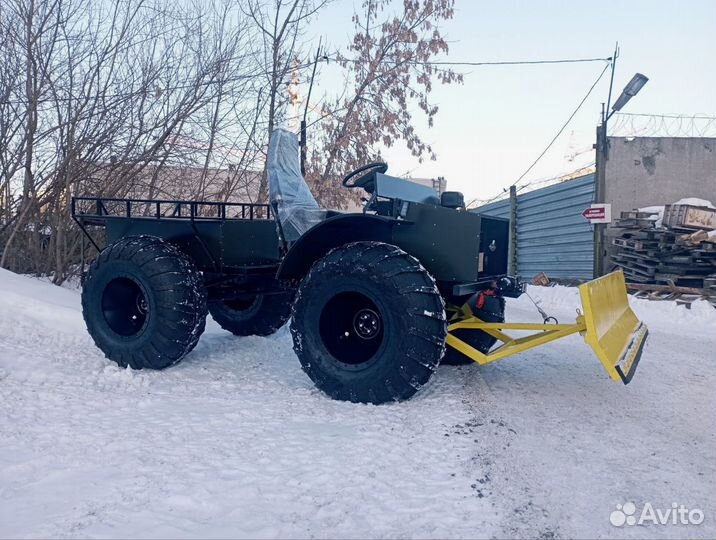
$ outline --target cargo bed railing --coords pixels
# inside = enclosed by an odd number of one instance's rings
[[[71,205],[72,218],[76,221],[92,225],[102,225],[107,218],[139,218],[162,219],[215,220],[237,220],[272,219],[272,211],[269,204],[234,202],[195,201],[177,200],[116,198],[94,197],[81,196],[72,198]]]
[[[102,250],[89,232],[87,226],[104,226],[109,219],[121,219],[190,220],[195,231],[197,222],[235,220],[266,220],[273,219],[273,213],[270,204],[231,202],[195,201],[159,199],[140,199],[78,196],[71,199],[71,216],[82,232],[81,253],[83,269],[85,258],[85,237],[98,252]]]

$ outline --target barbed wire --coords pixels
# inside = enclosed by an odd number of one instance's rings
[[[634,113],[617,113],[613,116],[616,120],[610,125],[609,136],[632,137],[716,137],[716,116],[703,114],[656,114]]]

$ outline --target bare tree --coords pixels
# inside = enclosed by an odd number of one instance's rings
[[[258,146],[263,149],[267,144],[267,137],[285,117],[285,111],[288,95],[285,88],[292,70],[302,67],[299,59],[306,56],[301,40],[305,24],[321,9],[327,4],[329,0],[247,0],[245,12],[260,31],[261,45],[257,53],[263,59],[265,81],[264,86],[266,98],[264,108],[266,128],[260,135],[264,136],[258,141]],[[265,166],[258,193],[258,201],[264,201],[268,198]]]
[[[3,204],[0,208],[0,232],[8,228],[17,216],[15,211],[17,203],[12,183],[22,165],[22,157],[25,153],[25,146],[27,134],[25,127],[27,115],[27,109],[22,102],[21,90],[24,86],[25,70],[20,39],[9,39],[10,34],[21,26],[20,16],[15,10],[3,9],[0,13],[0,49],[2,53],[2,60],[0,64],[0,200]]]
[[[448,44],[439,29],[439,23],[453,16],[453,0],[418,0],[402,2],[402,9],[391,15],[391,0],[364,0],[361,11],[353,17],[356,32],[346,54],[339,54],[337,59],[347,72],[346,83],[347,91],[326,105],[327,112],[320,122],[322,130],[314,142],[309,171],[311,183],[325,204],[340,205],[342,201],[335,190],[337,175],[378,158],[379,148],[391,146],[402,140],[415,156],[422,160],[425,155],[434,159],[434,152],[415,129],[413,114],[415,108],[424,113],[431,127],[439,107],[430,103],[429,96],[434,83],[448,84],[462,82],[462,76],[448,69],[442,69],[432,63],[436,56],[448,53]]]
[[[208,171],[221,118],[233,107],[221,100],[229,94],[239,101],[248,82],[259,76],[249,55],[239,53],[247,42],[246,25],[241,22],[226,4],[175,5],[128,0],[116,3],[95,3],[90,0],[14,0],[2,16],[3,42],[0,46],[4,66],[0,74],[0,88],[4,98],[0,107],[0,162],[3,193],[3,225],[1,265],[23,271],[52,273],[57,283],[63,280],[75,256],[79,238],[69,219],[70,194],[82,192],[90,184],[95,194],[118,195],[137,192],[149,197],[161,192],[162,168],[203,162]],[[212,131],[208,152],[201,145],[206,138],[202,112],[219,103],[208,131]]]
[[[328,0],[190,0],[178,4],[172,0],[5,0],[0,7],[0,266],[18,271],[51,275],[57,284],[76,271],[81,236],[69,217],[72,195],[124,196],[263,201],[267,198],[265,157],[269,133],[286,119],[287,86],[294,69],[304,73],[313,66],[307,59],[314,52],[304,38],[307,25]],[[447,46],[436,25],[452,15],[452,0],[412,0],[395,15],[381,20],[392,7],[390,0],[364,0],[361,14],[353,16],[357,32],[340,62],[347,72],[345,92],[323,105],[326,112],[313,132],[308,179],[321,202],[339,208],[349,195],[336,184],[336,175],[377,155],[381,146],[402,140],[420,157],[433,154],[414,129],[410,109],[415,104],[431,121],[438,110],[427,101],[434,79],[446,84],[460,79],[452,72],[438,69],[429,62],[437,54],[447,52]]]

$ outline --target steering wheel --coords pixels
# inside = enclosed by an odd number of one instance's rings
[[[376,173],[385,173],[389,166],[383,162],[373,162],[356,169],[343,178],[342,185],[347,188],[364,188],[368,193],[372,193],[374,189],[374,182],[372,181]],[[349,181],[355,178],[352,183]]]

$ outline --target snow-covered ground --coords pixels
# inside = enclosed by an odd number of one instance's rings
[[[690,310],[665,302],[633,301],[635,311],[651,328],[650,340],[634,381],[627,387],[610,381],[579,335],[485,367],[442,367],[429,385],[409,402],[379,407],[336,402],[319,393],[301,371],[285,328],[270,338],[234,338],[211,323],[197,348],[179,366],[163,372],[136,372],[116,368],[94,346],[83,327],[78,293],[0,270],[0,537],[420,537],[625,537],[707,538],[716,536],[716,310],[702,303]],[[674,502],[705,513],[702,525],[611,525],[609,518],[618,505],[629,501],[667,511]],[[567,323],[579,303],[575,288],[530,288],[545,309]],[[508,319],[540,321],[528,298],[508,302]]]

